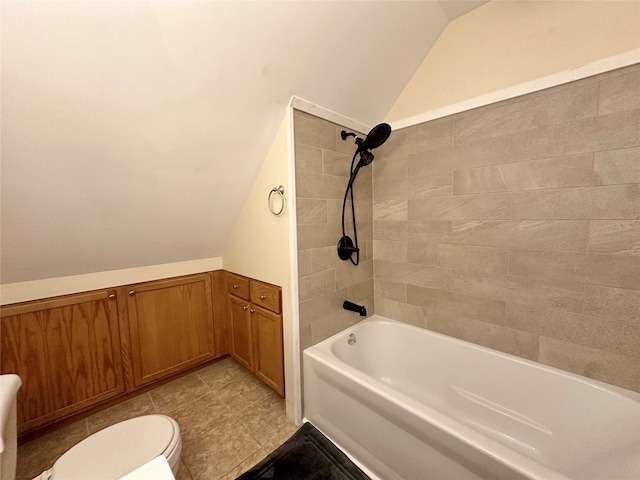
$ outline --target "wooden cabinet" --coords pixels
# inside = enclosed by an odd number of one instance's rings
[[[246,368],[253,371],[254,359],[254,355],[251,316],[249,302],[231,295],[230,299],[231,309],[231,347],[230,352],[234,359],[235,359]]]
[[[24,383],[18,393],[18,432],[23,434],[87,410],[97,405],[228,353],[279,393],[284,396],[281,301],[281,288],[218,270],[211,272],[149,282],[10,305],[0,308],[0,373],[17,373]]]
[[[172,279],[127,286],[127,307],[132,359],[133,382],[135,387],[152,382],[215,357],[213,310],[211,291],[211,275],[207,273]]]
[[[281,302],[281,288],[276,286],[230,273],[227,277],[227,289],[230,294],[231,312],[231,344],[230,353],[239,362],[282,396],[284,396],[284,365]]]
[[[18,393],[18,432],[22,433],[121,394],[124,390],[124,384],[121,351],[121,340],[115,289],[98,291],[12,305],[1,309],[0,342],[0,372],[5,373],[16,373],[21,377],[23,384]]]
[[[254,343],[255,352],[254,371],[256,375],[280,395],[284,397],[284,377],[282,316],[256,306],[252,312],[253,328],[255,338]]]

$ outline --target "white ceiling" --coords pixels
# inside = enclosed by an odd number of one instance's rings
[[[5,283],[202,258],[220,257],[281,121],[292,94],[371,126],[382,120],[450,19],[485,2],[428,1],[284,2],[76,1],[25,2],[3,0],[1,13],[2,57],[2,125],[1,282]]]

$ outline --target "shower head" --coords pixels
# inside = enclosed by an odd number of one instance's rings
[[[374,149],[379,147],[386,142],[389,137],[391,133],[391,126],[385,123],[381,123],[372,128],[368,135],[360,145],[358,150],[362,151]]]
[[[355,137],[355,142],[358,146],[357,152],[362,152],[377,148],[386,142],[391,133],[391,126],[385,123],[381,123],[372,128],[368,135],[363,139],[359,137],[354,133],[343,130],[341,132],[341,136],[342,140],[345,140],[349,137]],[[364,164],[366,165],[371,162],[371,160]]]
[[[366,150],[364,150],[360,152],[360,161],[358,165],[358,167],[363,167],[369,165],[374,159],[374,155],[370,152]]]

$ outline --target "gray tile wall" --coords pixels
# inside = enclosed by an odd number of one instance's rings
[[[360,170],[354,185],[354,194],[359,245],[361,249],[360,263],[357,267],[338,258],[336,247],[342,235],[341,224],[342,203],[350,172],[351,159],[356,147],[352,138],[342,141],[339,133],[345,128],[306,113],[294,111],[294,125],[297,219],[301,350],[327,338],[363,319],[357,313],[345,311],[341,306],[345,299],[365,305],[369,314],[373,314],[373,264],[372,170],[369,166]],[[350,224],[350,208],[347,202],[347,224]],[[347,234],[353,238],[351,226],[347,226]]]
[[[373,243],[376,313],[640,392],[640,65],[633,66],[393,132],[389,141],[376,152],[373,173]],[[357,211],[364,218],[364,208]]]

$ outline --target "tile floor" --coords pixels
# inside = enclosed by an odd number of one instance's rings
[[[19,446],[17,472],[17,480],[29,480],[50,467],[61,454],[89,435],[114,423],[140,415],[159,413],[173,417],[180,425],[183,444],[180,467],[177,476],[177,480],[232,480],[270,453],[294,433],[298,427],[285,416],[284,400],[259,380],[230,358],[225,359],[108,409]]]

